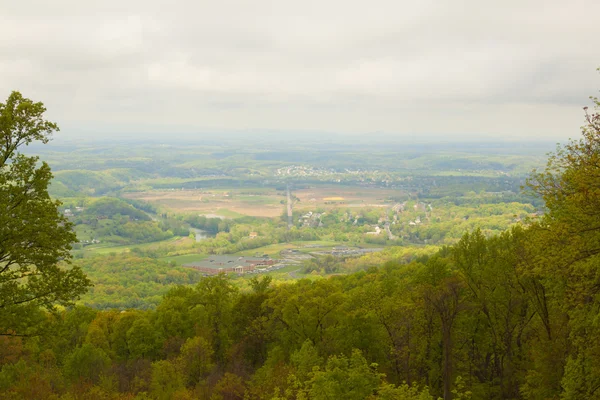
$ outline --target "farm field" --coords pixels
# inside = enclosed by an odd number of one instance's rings
[[[146,201],[156,206],[163,207],[174,212],[185,213],[193,212],[211,217],[234,218],[244,216],[267,217],[275,217],[282,214],[284,206],[281,202],[285,197],[274,189],[266,191],[262,190],[258,191],[252,187],[247,189],[215,190],[153,190],[141,192],[127,193],[123,196],[130,199]]]
[[[330,208],[342,205],[346,207],[382,207],[394,205],[394,198],[399,198],[406,195],[405,191],[399,190],[371,187],[368,188],[359,186],[337,185],[317,185],[313,187],[293,190],[293,195],[300,200],[293,205],[297,209],[304,209],[316,207],[325,208]]]
[[[187,213],[192,212],[209,217],[234,218],[243,216],[266,217],[276,217],[282,215],[284,209],[285,193],[272,189],[243,188],[226,190],[151,190],[140,192],[125,193],[123,196],[130,199],[145,201],[157,206],[179,213]],[[393,205],[394,199],[407,195],[404,191],[384,188],[338,185],[317,185],[309,188],[293,189],[292,193],[295,198],[294,209],[331,208],[339,206],[354,207],[384,207]]]
[[[421,254],[426,247],[450,245],[458,241],[466,231],[480,230],[487,236],[498,234],[509,227],[540,213],[542,203],[521,193],[520,188],[528,171],[543,161],[541,146],[522,150],[497,146],[491,149],[463,145],[458,149],[441,147],[390,148],[348,147],[332,151],[310,145],[289,150],[286,146],[265,148],[250,144],[242,151],[220,142],[209,147],[188,144],[171,147],[166,151],[164,145],[140,143],[133,154],[129,145],[116,143],[101,148],[65,144],[40,156],[50,161],[55,171],[52,195],[63,202],[61,209],[72,221],[79,241],[72,253],[105,288],[95,288],[96,305],[119,304],[134,307],[158,303],[152,296],[162,293],[168,283],[193,283],[200,279],[193,270],[181,266],[216,254],[251,258],[267,255],[274,259],[288,259],[300,262],[309,253],[315,257],[307,265],[295,263],[269,273],[275,281],[304,278],[317,279],[333,274],[347,273],[384,263],[391,258],[407,261]],[[211,233],[196,240],[188,234],[197,230]],[[251,276],[242,276],[237,284],[243,285]]]

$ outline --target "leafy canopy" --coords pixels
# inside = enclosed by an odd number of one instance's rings
[[[34,102],[13,91],[5,103],[0,103],[0,333],[14,333],[27,328],[28,317],[41,306],[51,310],[55,304],[66,305],[83,293],[90,284],[88,280],[78,267],[68,268],[71,245],[76,239],[68,220],[57,211],[60,202],[51,200],[47,189],[52,176],[48,163],[39,162],[39,157],[26,156],[18,150],[36,141],[47,143],[52,133],[59,130],[57,124],[44,120],[43,115],[46,110],[41,102]]]

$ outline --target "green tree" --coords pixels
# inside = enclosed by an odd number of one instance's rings
[[[146,357],[151,358],[155,357],[159,350],[161,343],[159,336],[155,329],[145,316],[144,316],[134,321],[130,329],[126,333],[126,338],[130,353],[133,358],[142,358]]]
[[[42,103],[29,100],[17,92],[13,92],[4,103],[0,104],[0,334],[25,330],[28,319],[24,317],[40,307],[52,309],[55,304],[67,305],[84,293],[90,282],[78,267],[68,268],[71,245],[76,239],[68,220],[58,212],[59,202],[51,199],[48,193],[48,186],[52,176],[49,165],[43,161],[40,165],[38,157],[26,156],[19,152],[21,147],[37,141],[47,144],[52,133],[58,130],[57,124],[42,119],[46,109]]]
[[[181,354],[179,358],[179,361],[181,368],[189,386],[195,386],[211,371],[214,366],[212,359],[213,351],[208,341],[201,337],[195,337],[187,340],[181,347]]]
[[[479,229],[471,234],[467,233],[452,249],[452,258],[467,288],[467,294],[471,302],[468,322],[465,327],[469,331],[465,334],[478,338],[478,344],[469,347],[469,371],[473,378],[484,376],[498,385],[503,398],[513,398],[518,396],[518,391],[524,372],[522,368],[523,350],[522,342],[524,334],[535,313],[535,308],[530,303],[527,289],[529,283],[519,272],[517,254],[522,253],[524,230],[519,226],[498,236],[486,240]],[[491,398],[490,392],[484,395]],[[483,382],[486,387],[490,382]]]
[[[224,374],[224,375],[215,386],[213,393],[210,398],[212,400],[243,400],[245,391],[245,386],[242,378],[234,374],[228,372]]]
[[[408,384],[402,384],[397,387],[396,386],[385,383],[378,389],[378,394],[374,399],[387,400],[434,400],[434,397],[429,394],[429,390],[427,388],[419,390],[417,387],[406,385]]]
[[[238,289],[234,287],[225,274],[222,273],[216,276],[204,278],[198,284],[196,288],[197,303],[203,307],[203,323],[212,342],[215,360],[222,363],[225,360],[227,351],[231,343],[232,317],[232,311],[235,299],[238,293]]]
[[[354,350],[350,358],[348,358],[343,355],[330,357],[324,371],[320,371],[317,367],[309,384],[309,392],[310,398],[315,400],[322,399],[365,399],[374,394],[376,390],[381,382],[382,374],[378,373],[376,369],[376,364],[369,365],[359,350]]]
[[[302,382],[308,380],[314,367],[321,367],[323,363],[323,359],[319,355],[317,350],[314,346],[311,341],[307,339],[302,345],[302,347],[291,355],[290,360],[296,369],[295,374],[298,379]]]
[[[267,306],[273,309],[272,319],[277,325],[277,334],[285,349],[289,353],[298,348],[308,339],[313,343],[318,350],[328,349],[335,345],[334,335],[341,316],[339,312],[346,298],[338,281],[328,280],[311,281],[304,278],[293,285],[283,285],[278,287],[270,299],[266,301]]]
[[[163,361],[158,361],[152,364],[152,368],[150,388],[151,393],[155,399],[162,400],[167,400],[172,399],[174,394],[179,390],[184,388],[184,384],[182,375],[177,369],[175,365],[168,361],[162,360]]]
[[[97,382],[102,374],[107,373],[110,365],[110,359],[104,351],[86,343],[82,346],[76,349],[66,358],[64,367],[65,375],[74,381],[81,380],[85,380],[93,382]]]
[[[380,368],[391,367],[387,374],[388,378],[399,383],[404,381],[411,385],[417,368],[417,357],[418,351],[416,347],[423,337],[419,332],[418,323],[426,320],[419,315],[420,304],[415,300],[416,296],[413,279],[417,268],[423,268],[420,264],[403,265],[401,270],[398,263],[388,262],[380,269],[380,273],[369,276],[364,281],[352,294],[357,311],[348,325],[355,330],[351,336],[356,338],[360,335],[364,337],[360,342],[353,343],[354,347],[362,349],[367,354],[379,354],[387,359],[385,364],[380,357]],[[352,315],[351,311],[347,314]]]
[[[454,354],[454,344],[453,339],[454,327],[459,315],[465,308],[463,292],[464,291],[463,282],[449,267],[447,259],[439,257],[435,257],[429,260],[424,271],[423,297],[426,305],[432,313],[438,316],[440,324],[442,357],[441,370],[443,388],[443,399],[447,400],[452,398],[451,390],[453,369]]]
[[[547,211],[541,220],[532,225],[535,241],[534,246],[544,250],[539,252],[527,272],[544,282],[543,299],[550,298],[550,305],[561,310],[562,314],[549,319],[550,312],[543,313],[548,340],[555,343],[568,342],[568,354],[564,351],[556,357],[549,357],[528,375],[528,381],[524,391],[531,398],[547,398],[561,392],[561,397],[566,399],[585,398],[598,398],[600,385],[600,346],[597,339],[600,334],[600,325],[598,321],[600,272],[600,101],[593,97],[594,107],[591,113],[585,106],[585,122],[582,128],[582,137],[558,148],[551,156],[544,171],[534,173],[528,183],[530,190],[544,198]],[[553,376],[547,373],[551,367],[560,373]],[[567,330],[556,323],[566,321]],[[554,391],[548,393],[548,386]]]
[[[272,331],[270,328],[270,320],[271,310],[263,305],[273,290],[270,286],[272,280],[271,276],[266,275],[260,278],[254,277],[250,279],[250,285],[252,288],[252,292],[241,293],[233,309],[234,332],[238,335],[233,337],[237,345],[237,351],[244,356],[244,359],[254,366],[259,366],[263,364],[267,357],[267,348],[269,342],[272,338]]]
[[[577,275],[585,275],[586,283],[582,282],[573,300],[577,302],[594,291],[600,279],[599,268],[589,268],[583,261],[600,256],[600,101],[595,98],[595,112],[589,114],[586,107],[586,122],[582,129],[582,138],[578,140],[571,140],[567,145],[558,147],[555,153],[551,154],[544,172],[534,172],[528,183],[529,189],[544,199],[547,211],[542,220],[534,226],[541,245],[546,247],[544,258],[537,261],[553,269],[552,273],[560,274],[564,278],[573,278]]]

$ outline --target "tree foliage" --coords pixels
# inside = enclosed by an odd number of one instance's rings
[[[553,363],[559,374],[548,381],[542,380],[544,374],[532,375],[531,383],[525,389],[547,386],[562,394],[563,398],[598,398],[600,394],[600,348],[597,344],[600,336],[600,327],[598,323],[598,309],[600,301],[600,100],[592,98],[595,107],[591,111],[585,106],[585,123],[582,129],[582,137],[558,148],[550,157],[545,171],[534,173],[529,182],[530,190],[543,197],[546,203],[547,211],[543,218],[532,226],[535,240],[534,246],[535,262],[528,267],[528,273],[536,279],[539,287],[544,288],[543,297],[545,326],[549,347],[547,365]],[[561,352],[568,355],[561,359]],[[560,387],[555,383],[560,378]]]
[[[46,110],[43,104],[29,100],[17,92],[13,92],[4,103],[0,103],[0,328],[2,332],[21,331],[26,328],[19,320],[41,306],[50,309],[56,304],[67,305],[84,293],[89,282],[78,267],[68,268],[71,245],[75,240],[70,223],[56,210],[60,203],[52,200],[48,194],[48,186],[52,176],[49,165],[35,157],[26,156],[20,152],[22,147],[34,142],[48,143],[52,133],[58,130],[57,124],[44,120],[43,115]]]

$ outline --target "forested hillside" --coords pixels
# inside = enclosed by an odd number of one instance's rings
[[[544,269],[538,262],[548,256],[535,229],[516,228],[497,237],[487,239],[478,231],[467,235],[455,246],[410,264],[389,263],[367,271],[315,281],[304,280],[272,287],[269,277],[253,278],[250,291],[239,291],[225,275],[202,279],[195,287],[178,286],[169,291],[154,311],[98,311],[80,307],[45,317],[35,328],[36,339],[5,338],[0,385],[9,398],[47,398],[51,393],[126,398],[128,393],[141,398],[221,398],[234,399],[315,398],[385,399],[468,398],[552,398],[573,392],[573,398],[592,398],[597,376],[595,306],[595,280],[584,280],[592,259],[571,272]]]

